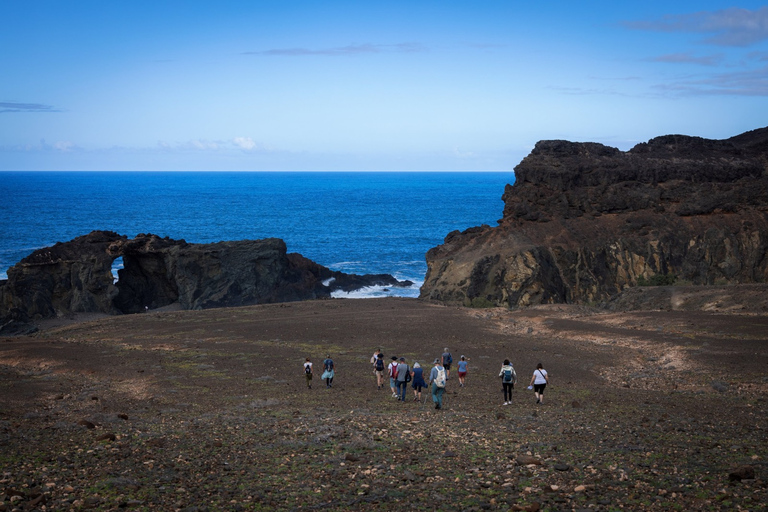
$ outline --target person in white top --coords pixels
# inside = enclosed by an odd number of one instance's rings
[[[536,398],[536,404],[543,404],[544,389],[548,383],[548,374],[541,363],[538,363],[537,367],[533,374],[530,386],[533,386]]]

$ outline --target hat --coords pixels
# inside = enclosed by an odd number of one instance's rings
[[[433,363],[433,364],[437,364],[439,363],[439,359],[437,358],[436,358]]]
[[[400,357],[399,360],[401,361],[405,361],[405,358],[404,357]]]
[[[397,360],[397,356],[392,356],[391,359],[394,360],[392,361]]]

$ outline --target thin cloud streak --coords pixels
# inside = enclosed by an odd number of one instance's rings
[[[768,39],[768,5],[753,11],[737,7],[711,12],[705,11],[680,15],[669,15],[656,20],[642,21],[626,21],[621,24],[630,29],[663,32],[685,32],[713,34],[703,42],[721,46],[749,46]]]
[[[725,57],[721,54],[699,57],[694,56],[689,53],[674,53],[646,59],[651,62],[670,63],[675,64],[685,63],[696,64],[706,66],[716,66],[722,63]]]
[[[683,95],[710,96],[722,96],[726,95],[737,96],[768,96],[768,66],[760,69],[740,72],[718,74],[696,80],[683,80],[668,84],[656,86],[656,89]]]
[[[287,48],[273,49],[262,51],[255,51],[243,52],[244,55],[279,56],[347,56],[368,54],[391,53],[418,53],[426,51],[426,47],[419,43],[378,44],[368,43],[363,44],[355,44],[339,47],[320,49],[298,48]]]
[[[0,102],[0,113],[38,112],[59,112],[61,111],[49,105],[34,103],[4,102]]]

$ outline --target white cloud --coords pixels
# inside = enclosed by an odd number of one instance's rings
[[[244,150],[249,151],[256,149],[260,149],[262,146],[249,137],[235,137],[232,142],[238,147]]]

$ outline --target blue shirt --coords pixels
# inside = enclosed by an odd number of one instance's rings
[[[468,362],[466,361],[459,361],[457,365],[459,373],[460,372],[466,372],[467,370],[467,366]]]

